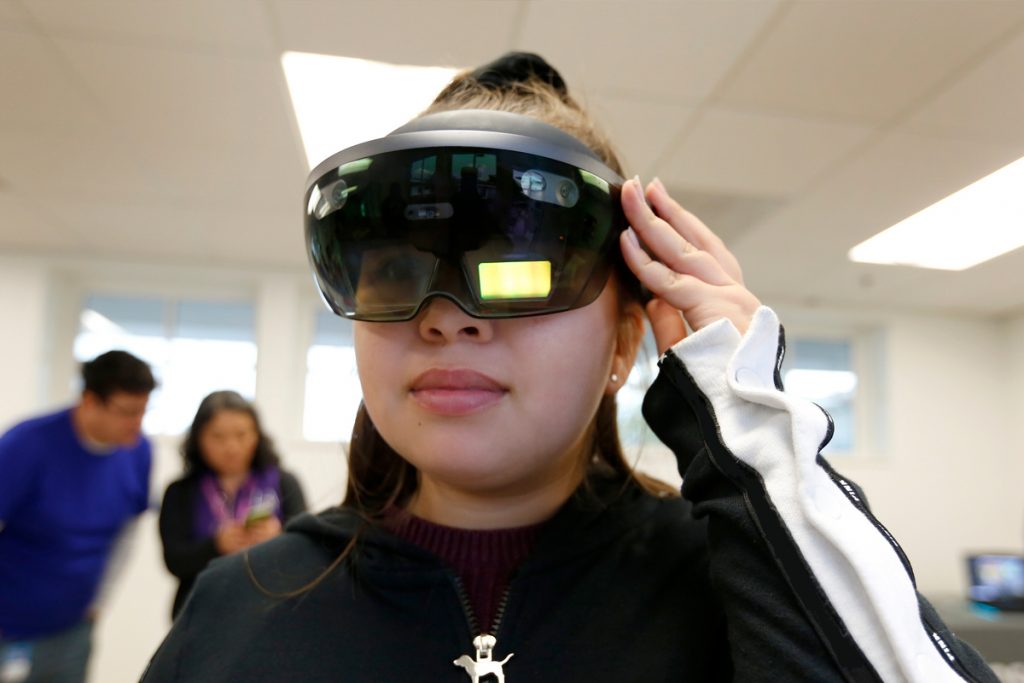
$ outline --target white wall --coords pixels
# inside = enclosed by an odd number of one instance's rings
[[[1000,323],[982,320],[902,314],[888,319],[884,340],[888,370],[883,383],[889,415],[888,444],[875,458],[833,463],[865,488],[873,510],[899,540],[914,565],[919,587],[924,593],[964,593],[966,578],[964,554],[972,550],[1019,550],[1023,523],[1018,478],[1010,473],[1018,469],[1019,454],[1009,447],[1012,432],[1008,409],[1007,338]]]
[[[47,369],[47,317],[49,291],[47,272],[36,263],[26,263],[0,256],[0,319],[3,323],[3,330],[0,334],[0,375],[3,379],[0,394],[0,422],[5,424],[36,409],[43,400]]]
[[[1021,522],[1021,529],[1017,537],[1019,546],[1024,544],[1024,495],[1020,494],[1021,487],[1024,483],[1024,311],[1005,321],[1004,328],[1007,350],[1008,399],[1007,404],[1009,435],[1007,450],[1011,466],[1007,479],[1016,484],[1017,496],[1010,501],[1008,514],[1013,515]]]
[[[890,418],[887,442],[867,455],[834,461],[835,466],[865,487],[874,510],[900,540],[915,567],[921,589],[927,593],[963,593],[963,553],[976,549],[1019,550],[1024,536],[1024,509],[1019,490],[1024,470],[1024,434],[1016,427],[1024,416],[1024,315],[1003,321],[911,314],[817,311],[777,306],[787,326],[807,328],[817,326],[881,330],[887,369],[880,388]],[[301,478],[312,508],[319,509],[339,502],[344,489],[344,466],[341,446],[305,443],[300,437],[305,348],[311,334],[313,295],[307,274],[173,268],[150,264],[132,265],[0,256],[0,314],[6,332],[0,336],[0,373],[6,389],[0,393],[0,428],[36,410],[70,399],[71,347],[81,293],[98,283],[106,289],[181,291],[224,290],[245,291],[256,301],[259,354],[257,400],[288,464]],[[101,619],[91,681],[135,681],[166,631],[174,583],[162,566],[155,513],[145,517],[133,556]],[[154,496],[181,471],[176,439],[158,439],[154,472]],[[650,451],[647,457],[671,474],[673,466]]]

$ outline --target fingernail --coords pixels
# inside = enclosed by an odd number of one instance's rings
[[[645,196],[644,187],[642,182],[638,174],[633,177],[636,183],[637,190],[640,198],[645,200]]]
[[[640,247],[639,241],[637,236],[635,232],[632,227],[627,227],[626,231],[627,237],[632,244],[634,246],[639,249]]]
[[[660,191],[667,194],[667,190],[662,182],[659,177],[655,177],[652,182]]]

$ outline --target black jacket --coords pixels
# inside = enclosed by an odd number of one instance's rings
[[[663,357],[660,374],[645,400],[645,415],[659,437],[676,452],[684,476],[683,499],[656,498],[625,482],[594,474],[543,529],[534,552],[514,575],[497,628],[475,626],[456,576],[431,555],[341,508],[296,519],[281,538],[212,564],[144,676],[144,681],[421,681],[465,683],[467,673],[452,663],[461,655],[474,656],[473,636],[485,629],[497,636],[493,654],[508,681],[743,681],[911,681],[918,683],[997,680],[981,659],[943,626],[929,606],[918,597],[901,550],[871,515],[858,488],[834,473],[816,451],[829,437],[832,423],[817,407],[784,396],[777,385],[782,331],[770,310],[762,308],[744,339],[724,322],[693,335]],[[360,536],[351,561],[329,571],[332,562],[355,535]],[[837,534],[847,534],[851,548],[836,547]]]
[[[220,556],[213,537],[198,539],[194,538],[194,515],[196,499],[199,494],[199,477],[191,476],[174,481],[166,489],[160,509],[159,526],[165,563],[169,571],[179,579],[179,584],[172,607],[172,619],[179,613],[199,573],[213,560]],[[281,469],[279,482],[281,511],[285,522],[307,510],[301,487],[293,475]]]

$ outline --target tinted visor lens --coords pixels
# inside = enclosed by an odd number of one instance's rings
[[[606,179],[568,164],[525,153],[492,149],[443,147],[395,151],[342,163],[315,181],[307,194],[305,226],[307,245],[317,281],[327,303],[340,315],[364,321],[410,320],[429,297],[442,295],[458,303],[469,314],[478,317],[513,317],[555,312],[583,306],[595,300],[607,280],[618,235],[626,225],[619,203],[619,179]]]

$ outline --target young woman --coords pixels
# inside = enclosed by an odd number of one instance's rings
[[[900,548],[871,515],[858,490],[817,455],[831,434],[831,421],[818,407],[782,393],[778,373],[783,346],[780,322],[744,286],[737,262],[717,237],[669,196],[660,182],[623,181],[616,158],[549,64],[534,55],[512,54],[454,79],[425,114],[387,137],[340,152],[312,172],[306,197],[306,230],[312,265],[325,300],[338,314],[354,319],[356,353],[365,400],[353,432],[347,493],[342,506],[295,521],[282,536],[245,554],[214,563],[152,663],[144,680],[471,681],[995,681],[981,659],[948,631],[918,594]],[[661,371],[645,399],[644,414],[657,435],[676,453],[684,482],[682,498],[631,471],[618,447],[614,397],[627,378],[641,337],[645,309],[662,352]]]
[[[169,485],[164,496],[160,514],[160,531],[167,568],[181,581],[172,607],[172,619],[179,613],[199,573],[216,557],[233,553],[278,536],[283,523],[307,509],[302,491],[295,477],[282,469],[271,439],[262,430],[257,412],[252,404],[234,391],[217,391],[203,398],[182,447],[186,475]]]

